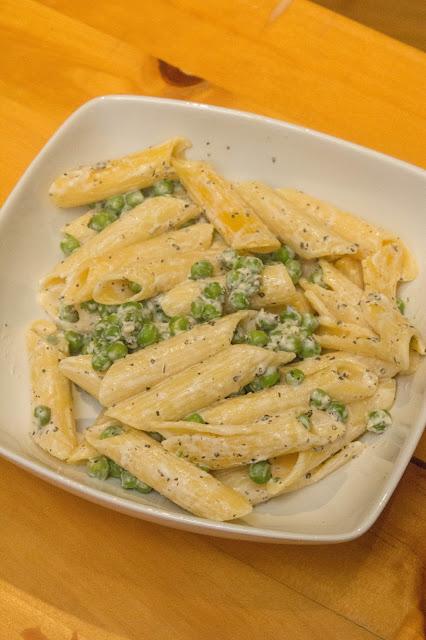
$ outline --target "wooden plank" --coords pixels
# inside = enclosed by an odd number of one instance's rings
[[[44,0],[44,4],[50,5],[116,37],[125,38],[127,42],[230,91],[253,99],[263,113],[269,113],[279,104],[282,117],[374,148],[421,165],[426,164],[426,152],[423,144],[425,125],[426,56],[416,50],[336,14],[307,0],[296,0],[272,23],[266,15],[272,4],[271,0],[266,3],[266,9],[255,0],[235,0],[231,3],[219,0],[200,3],[195,0],[160,0],[143,3],[143,10],[139,0],[129,0],[124,13],[120,0],[111,0],[99,11],[97,5],[81,0]],[[130,24],[126,12],[132,13]],[[170,24],[174,35],[170,37]]]
[[[319,4],[333,11],[339,12],[349,18],[360,22],[372,28],[383,32],[392,37],[423,50],[426,50],[426,31],[424,27],[426,19],[426,5],[424,0],[387,0],[334,0],[314,0]]]
[[[42,482],[5,461],[0,461],[0,494],[2,498],[2,525],[0,529],[1,571],[2,580],[57,611],[61,623],[61,612],[72,612],[84,630],[87,625],[134,640],[147,637],[182,640],[218,637],[222,640],[252,637],[255,629],[259,638],[303,640],[391,638],[404,618],[414,613],[418,598],[421,563],[418,554],[415,520],[421,522],[425,515],[424,502],[418,500],[410,487],[414,481],[424,492],[426,474],[412,465],[397,491],[391,508],[371,533],[345,546],[305,547],[270,545],[215,539],[172,530],[129,518],[93,505]],[[0,581],[0,600],[5,608],[4,588]],[[412,511],[412,517],[400,517],[408,510]],[[22,629],[11,627],[15,633]]]

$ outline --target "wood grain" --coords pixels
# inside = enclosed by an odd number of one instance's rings
[[[321,547],[278,546],[216,539],[172,530],[136,520],[90,504],[35,479],[21,470],[3,461],[0,465],[0,494],[2,498],[2,526],[0,530],[1,578],[5,583],[54,609],[61,623],[82,634],[88,626],[133,640],[148,637],[182,640],[219,637],[224,640],[251,637],[251,630],[259,629],[259,638],[308,640],[391,638],[405,619],[416,611],[420,590],[421,564],[426,552],[421,526],[425,513],[426,472],[411,464],[387,510],[370,532],[357,541],[337,546]],[[77,625],[74,629],[70,621],[62,622],[62,612],[71,612]],[[25,626],[32,622],[25,609],[22,619]],[[18,616],[13,630],[18,632],[21,620]],[[0,581],[0,603],[3,599],[4,586]]]
[[[30,640],[111,640],[227,638],[255,638],[304,640],[392,638],[412,640],[423,638],[420,608],[421,570],[426,554],[424,538],[426,470],[411,464],[391,501],[372,530],[357,541],[334,547],[287,547],[221,540],[166,529],[104,510],[47,485],[5,462],[0,460],[0,500],[2,516],[0,531],[0,637]],[[0,165],[2,173],[0,199],[4,199],[22,172],[64,118],[89,98],[108,93],[130,93],[165,96],[229,106],[288,119],[366,144],[420,164],[426,163],[422,140],[424,129],[421,95],[426,56],[304,0],[295,0],[289,9],[271,21],[276,0],[234,0],[135,2],[112,1],[104,4],[59,0],[0,0],[0,29],[3,47],[0,63]],[[202,83],[185,87],[169,85],[159,73],[156,56],[206,79]],[[426,461],[426,437],[415,454]]]

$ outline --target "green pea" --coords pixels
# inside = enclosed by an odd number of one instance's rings
[[[194,422],[202,424],[206,424],[206,423],[202,416],[198,413],[192,413],[190,414],[184,418],[184,421],[187,421]]]
[[[80,247],[80,242],[73,236],[69,234],[65,234],[64,237],[60,243],[60,247],[65,256],[68,256]]]
[[[213,276],[214,268],[212,263],[206,260],[202,260],[193,264],[191,268],[191,273],[190,277],[193,279],[201,279]]]
[[[367,423],[367,430],[373,432],[378,433],[382,433],[386,428],[392,424],[392,415],[386,410],[380,409],[372,411],[368,414]]]
[[[273,330],[277,326],[278,322],[278,317],[273,314],[263,313],[262,316],[257,318],[256,323],[259,328],[264,331],[268,332]]]
[[[109,211],[111,211],[115,214],[119,215],[121,212],[125,204],[125,199],[123,195],[117,195],[107,199],[104,204],[105,208]]]
[[[283,351],[290,352],[299,353],[301,346],[301,340],[299,335],[285,334],[281,338],[279,344],[279,349]],[[275,334],[275,331],[271,334],[271,335]],[[278,329],[277,332],[278,334]]]
[[[305,377],[304,372],[299,369],[295,368],[290,370],[286,372],[285,377],[286,383],[290,385],[291,386],[297,386],[303,382]]]
[[[116,463],[116,462],[109,458],[108,460],[109,466],[109,475],[114,478],[121,478],[122,468],[121,466]]]
[[[142,291],[142,287],[139,283],[131,281],[128,281],[127,285],[131,292],[135,294],[137,294],[141,292]]]
[[[49,406],[43,405],[39,405],[34,408],[33,414],[37,422],[39,427],[45,426],[50,422],[51,418],[51,410]]]
[[[263,375],[258,378],[262,389],[272,387],[280,382],[280,374],[278,370],[273,368],[268,368],[267,372]]]
[[[154,195],[158,196],[165,195],[171,195],[174,191],[174,180],[164,179],[155,183],[153,186]]]
[[[247,339],[248,343],[257,346],[265,346],[268,342],[269,339],[267,333],[261,330],[253,330],[248,333]]]
[[[111,365],[111,361],[106,353],[93,354],[91,364],[92,362],[92,368],[97,371],[104,371],[108,369]]]
[[[111,315],[116,313],[118,307],[115,305],[108,305],[98,304],[98,310],[102,318],[103,319],[104,319]],[[111,322],[111,319],[107,320]]]
[[[404,315],[405,311],[405,303],[403,299],[399,298],[397,298],[396,301],[396,305],[402,315]]]
[[[229,303],[231,307],[235,310],[240,310],[249,308],[249,300],[247,296],[243,292],[237,291],[233,291],[229,297]]]
[[[138,483],[136,487],[136,491],[143,494],[147,494],[151,492],[152,492],[152,487],[143,482],[139,480],[138,479]]]
[[[314,407],[324,411],[328,408],[331,403],[331,399],[330,395],[323,390],[319,388],[312,390],[310,397],[310,405]]]
[[[126,470],[122,468],[121,477],[121,486],[125,489],[129,490],[133,489],[145,494],[151,492],[152,488],[148,485],[141,481],[132,474]]]
[[[309,336],[310,335],[318,328],[319,324],[318,318],[315,316],[309,313],[303,313],[302,316],[302,327],[306,332]]]
[[[286,323],[292,325],[301,326],[302,322],[302,316],[296,309],[289,305],[280,315],[281,322]]]
[[[300,348],[297,352],[300,357],[305,358],[314,357],[321,354],[321,347],[319,343],[311,336],[307,336],[302,340]]]
[[[297,283],[300,279],[302,275],[302,266],[300,262],[295,259],[291,259],[287,261],[286,265],[285,265],[290,276],[294,284],[298,284]]]
[[[202,315],[202,319],[206,321],[208,321],[212,320],[221,316],[222,312],[221,304],[219,308],[213,304],[205,303],[204,306]]]
[[[94,300],[90,300],[81,303],[81,308],[87,311],[92,314],[97,312],[98,310],[98,302],[97,304]]]
[[[204,288],[202,294],[206,297],[212,299],[217,299],[221,298],[224,294],[224,290],[222,286],[217,282],[211,282]]]
[[[277,251],[272,254],[272,260],[281,262],[286,265],[289,261],[294,259],[296,254],[292,248],[287,245],[282,245]]]
[[[91,477],[95,477],[101,480],[106,480],[109,476],[109,472],[110,470],[108,458],[105,456],[101,456],[88,460],[87,465],[87,469],[88,473]]]
[[[65,332],[65,338],[68,342],[69,354],[72,356],[80,354],[84,343],[84,336],[80,333],[71,330]]]
[[[320,286],[324,287],[325,285],[323,271],[321,267],[322,266],[317,265],[311,273],[309,277],[309,281]]]
[[[100,433],[99,438],[100,439],[105,439],[119,435],[123,433],[123,430],[121,426],[117,424],[113,424],[108,426]]]
[[[144,347],[155,343],[159,341],[160,335],[158,330],[154,323],[150,322],[146,322],[140,331],[137,336],[137,342],[139,346]]]
[[[169,322],[169,326],[170,332],[172,336],[184,331],[186,331],[189,327],[189,319],[185,316],[176,316],[171,318]]]
[[[72,305],[65,305],[61,307],[59,314],[59,318],[65,322],[74,323],[78,322],[79,316],[77,309]]]
[[[260,258],[253,256],[238,256],[234,264],[234,269],[248,269],[250,272],[259,274],[262,273],[264,266],[262,261]]]
[[[239,257],[235,250],[231,249],[227,249],[220,255],[220,260],[223,266],[227,269],[235,268],[234,267],[234,266]]]
[[[348,418],[348,411],[346,407],[343,403],[336,401],[332,401],[327,408],[327,412],[333,416],[337,420],[341,422],[346,422]]]
[[[118,325],[110,324],[112,325],[108,325],[103,331],[102,334],[104,338],[105,338],[107,342],[114,342],[121,338],[121,329],[119,325]]]
[[[272,476],[271,469],[271,464],[266,460],[250,464],[249,469],[249,476],[251,480],[257,484],[264,484],[270,480]]]
[[[136,191],[129,192],[125,194],[125,199],[126,203],[130,208],[134,208],[140,204],[144,201],[144,197],[143,193],[139,190],[134,190]]]
[[[91,218],[88,224],[88,227],[98,232],[102,231],[104,229],[117,219],[117,215],[111,211],[102,210],[95,213]]]
[[[203,318],[203,314],[205,306],[205,305],[204,301],[200,298],[196,298],[191,304],[191,313],[194,318],[198,320],[200,320]]]
[[[160,443],[165,439],[159,432],[148,432],[148,435],[155,440]]]
[[[310,414],[308,413],[303,413],[305,414],[300,414],[297,418],[298,421],[302,424],[304,428],[309,429],[310,429],[311,423]]]
[[[107,352],[108,358],[113,362],[126,356],[128,352],[128,348],[124,342],[119,341],[113,343],[108,347]]]
[[[237,289],[244,280],[244,277],[241,271],[236,270],[232,269],[226,275],[226,285],[228,289]]]

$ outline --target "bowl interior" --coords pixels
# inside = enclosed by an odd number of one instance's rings
[[[62,170],[80,164],[122,155],[177,135],[187,136],[194,144],[188,156],[210,161],[229,178],[239,180],[256,178],[277,186],[297,187],[397,232],[417,256],[421,273],[416,281],[404,286],[403,296],[408,299],[407,312],[421,330],[425,330],[426,255],[423,249],[425,233],[424,212],[425,178],[419,169],[373,152],[326,136],[264,118],[199,105],[133,97],[110,97],[89,102],[72,116],[52,139],[26,172],[3,208],[0,219],[0,357],[3,365],[0,370],[0,452],[42,476],[48,467],[58,473],[56,481],[77,492],[88,492],[92,498],[137,515],[163,518],[170,514],[180,526],[205,527],[208,522],[186,514],[160,496],[134,496],[124,492],[111,481],[100,484],[87,477],[83,468],[72,468],[52,460],[32,445],[28,435],[30,423],[30,395],[24,338],[25,327],[34,319],[43,315],[36,302],[37,282],[60,257],[60,229],[76,212],[57,210],[48,200],[47,191],[52,179]],[[367,438],[371,446],[358,458],[316,485],[258,506],[244,523],[221,525],[215,529],[225,535],[328,540],[349,536],[371,523],[397,482],[420,436],[425,418],[426,362],[413,377],[400,378],[393,426],[383,436]],[[96,404],[83,394],[78,400],[78,416],[84,426],[96,412]]]

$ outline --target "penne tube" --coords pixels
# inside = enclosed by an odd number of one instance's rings
[[[400,239],[390,232],[378,226],[368,222],[362,218],[341,210],[308,194],[292,189],[278,189],[279,193],[307,213],[314,219],[319,221],[349,240],[355,242],[359,245],[358,257],[363,258],[380,250],[381,246],[398,240],[403,252],[403,260],[402,279],[407,281],[416,278],[418,274],[418,268],[415,258],[405,246]]]
[[[344,434],[333,442],[322,447],[280,456],[271,460],[271,467],[272,479],[265,484],[260,485],[253,482],[249,476],[249,470],[248,466],[221,470],[214,474],[220,481],[236,490],[254,505],[268,500],[285,492],[295,490],[296,483],[303,482],[311,477],[310,472],[316,468],[336,453],[346,447],[354,440],[362,435],[365,431],[368,412],[377,409],[391,409],[395,397],[396,385],[394,380],[387,380],[380,383],[376,392],[373,396],[349,405],[349,416],[347,428]]]
[[[92,355],[77,355],[63,358],[59,364],[59,370],[64,376],[95,398],[99,400],[99,396],[103,374],[94,370],[91,363]]]
[[[117,194],[129,191],[148,187],[158,180],[175,175],[170,165],[172,158],[181,156],[184,150],[191,146],[188,140],[181,138],[173,138],[162,144],[145,149],[116,159],[98,162],[91,165],[85,165],[68,170],[56,178],[49,189],[49,195],[55,204],[60,207],[72,207],[84,205],[103,200]]]
[[[365,258],[362,262],[363,277],[365,285],[366,292],[378,292],[383,294],[391,300],[395,300],[398,284],[403,278],[403,271],[404,263],[403,248],[399,242],[393,242],[383,246],[375,253]]]
[[[152,438],[141,432],[126,430],[121,434],[107,438],[102,438],[103,425],[90,428],[86,433],[86,439],[99,453],[111,459],[148,485],[184,509],[198,516],[219,521],[231,520],[248,514],[251,510],[251,505],[240,494],[221,483],[210,474],[187,461],[177,457],[167,451]]]
[[[258,295],[253,296],[250,301],[250,308],[255,309],[260,309],[266,307],[272,308],[283,305],[287,303],[291,303],[296,292],[294,285],[285,267],[281,264],[266,266],[263,272],[261,289]],[[164,294],[161,300],[161,306],[164,312],[170,316],[190,314],[191,309],[191,303],[199,296],[206,285],[211,282],[218,282],[224,287],[226,282],[225,275],[201,280],[185,280],[174,287]]]
[[[240,344],[231,346],[199,363],[193,365],[161,382],[148,391],[143,392],[121,402],[114,404],[107,410],[106,414],[139,429],[145,429],[148,422],[162,420],[178,420],[201,408],[226,397],[234,393],[254,379],[257,374],[264,373],[269,366],[284,364],[294,357],[294,354],[283,352],[277,353],[258,347]]]
[[[67,278],[66,283],[62,290],[63,300],[90,300],[93,296],[93,289],[97,283],[106,279],[109,274],[137,265],[142,269],[148,265],[152,265],[153,261],[160,260],[161,264],[172,262],[183,253],[191,251],[203,251],[209,248],[212,242],[214,227],[208,224],[198,224],[178,230],[172,230],[150,239],[113,251],[94,259],[90,259],[82,263],[79,268],[72,272]]]
[[[309,358],[294,365],[288,365],[281,370],[283,377],[291,369],[297,366],[307,377],[322,369],[327,368],[331,365],[338,367],[345,364],[345,362],[355,363],[360,365],[370,372],[376,375],[379,379],[390,378],[396,375],[399,370],[397,366],[384,360],[369,357],[344,351],[333,351],[313,358]]]
[[[208,250],[200,252],[187,252],[178,254],[169,259],[160,256],[145,263],[141,261],[122,268],[108,275],[95,284],[92,296],[96,302],[104,304],[121,304],[131,301],[138,301],[147,299],[170,290],[174,286],[187,278],[194,263],[201,260],[206,260],[212,263],[216,272],[220,271],[219,259],[221,251]],[[129,282],[135,283],[141,287],[140,293],[134,293],[128,286]]]
[[[317,331],[316,335],[316,339],[320,344],[323,349],[337,350],[349,352],[353,352],[356,354],[390,362],[394,362],[393,354],[390,352],[387,344],[380,340],[379,336],[372,331],[358,325],[342,323],[334,323],[327,318],[319,317],[320,327]]]
[[[63,283],[66,276],[74,271],[87,261],[112,252],[121,250],[128,246],[157,236],[180,226],[199,215],[200,211],[195,205],[188,203],[181,199],[168,196],[161,196],[153,198],[149,198],[98,233],[56,266],[52,273],[45,277],[41,284],[44,289],[59,283]]]
[[[257,214],[281,241],[289,245],[303,258],[310,259],[326,256],[330,258],[336,258],[342,255],[358,253],[358,244],[349,241],[331,230],[321,223],[314,220],[292,203],[283,197],[270,187],[260,182],[253,181],[238,185],[237,190],[244,200],[251,205]]]
[[[59,370],[59,363],[63,355],[59,349],[48,341],[48,337],[57,329],[54,325],[45,321],[34,322],[27,334],[27,348],[29,357],[32,394],[32,406],[35,426],[31,434],[35,443],[54,457],[65,461],[77,444],[75,424],[72,408],[72,401],[71,386],[68,380]]]
[[[388,359],[392,359],[402,372],[409,369],[410,363],[410,347],[422,355],[426,354],[425,345],[417,329],[406,320],[389,298],[382,294],[378,293],[370,293],[361,301],[361,308],[368,323],[380,337],[380,344]]]
[[[168,437],[162,442],[162,446],[176,455],[184,457],[198,464],[202,464],[213,470],[239,466],[263,460],[287,453],[304,450],[331,443],[343,434],[346,427],[329,414],[318,410],[312,410],[310,421],[310,427],[306,428],[298,419],[299,414],[304,413],[304,408],[299,406],[290,410],[275,418],[268,418],[263,425],[263,429],[259,430],[257,425],[251,430],[247,424],[247,432],[235,435],[183,434]]]
[[[361,262],[355,258],[348,256],[344,256],[334,262],[335,268],[339,270],[342,274],[354,284],[358,287],[362,289],[364,288],[363,271]]]
[[[84,244],[88,240],[98,234],[96,231],[90,227],[88,225],[94,213],[91,209],[84,214],[76,218],[62,227],[61,231],[65,234],[70,234],[80,242],[80,244]]]
[[[340,293],[323,287],[317,284],[312,283],[303,278],[300,282],[306,297],[319,316],[326,318],[335,323],[341,322],[358,325],[366,328],[367,325],[358,302],[344,302]]]
[[[180,180],[193,200],[204,210],[207,217],[228,244],[235,250],[259,253],[269,253],[279,248],[278,240],[252,209],[240,196],[233,185],[220,176],[207,163],[182,160],[173,160],[173,166]]]
[[[68,464],[79,464],[84,463],[91,459],[91,458],[95,458],[98,454],[97,450],[87,442],[83,434],[77,434],[78,438],[78,443],[76,447],[72,452],[68,458],[67,461]]]
[[[234,332],[239,322],[251,313],[244,310],[207,323],[196,325],[190,330],[176,335],[167,340],[148,347],[115,362],[107,372],[100,385],[99,400],[105,406],[109,406],[150,388],[162,381],[230,346]]]
[[[224,423],[241,424],[257,421],[269,416],[274,416],[293,407],[307,405],[312,391],[319,388],[325,391],[335,399],[343,403],[352,402],[374,394],[377,387],[377,376],[373,373],[368,371],[361,365],[347,361],[338,361],[307,376],[303,382],[296,387],[286,384],[279,384],[265,390],[240,396],[229,398],[214,406],[206,408],[200,411],[202,418],[208,423],[220,424]],[[299,368],[299,363],[295,363],[294,367]]]

